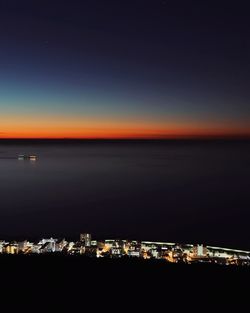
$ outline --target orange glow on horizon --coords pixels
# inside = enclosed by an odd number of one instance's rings
[[[158,121],[139,120],[126,118],[115,119],[111,119],[87,117],[64,117],[47,116],[43,115],[39,118],[31,116],[22,116],[0,116],[0,138],[5,139],[9,139],[13,138],[20,139],[27,139],[31,138],[36,139],[42,138],[53,139],[140,139],[175,139],[190,138],[237,137],[250,138],[250,129],[240,125],[227,125],[220,123],[209,123],[189,121],[172,121],[174,120],[156,122]]]
[[[250,138],[250,133],[245,132],[219,131],[221,132],[210,130],[211,131],[202,130],[198,130],[194,131],[190,130],[168,129],[157,130],[139,129],[131,129],[127,130],[115,129],[98,129],[100,130],[87,129],[71,131],[69,130],[63,131],[52,129],[47,129],[34,132],[28,130],[18,131],[14,131],[7,133],[0,133],[0,139],[43,139],[41,138],[48,139],[138,139],[166,139],[203,138],[207,138],[220,137],[224,138],[231,137],[235,137]]]

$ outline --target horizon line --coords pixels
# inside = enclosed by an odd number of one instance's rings
[[[52,140],[50,141],[56,140],[65,141],[69,140],[76,141],[139,141],[137,140],[146,141],[165,141],[192,140],[250,140],[250,135],[202,135],[198,136],[168,136],[146,137],[80,137],[82,138],[76,137],[0,137],[0,141],[23,140]]]

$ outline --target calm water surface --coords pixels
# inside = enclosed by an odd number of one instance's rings
[[[18,237],[30,237],[43,235],[74,236],[81,231],[89,231],[98,236],[110,237],[115,236],[144,239],[154,239],[187,242],[191,241],[250,248],[250,242],[248,234],[250,215],[249,187],[250,183],[250,142],[244,142],[85,142],[81,143],[77,142],[0,142],[0,236]],[[37,154],[39,159],[35,162],[17,160],[17,154]]]

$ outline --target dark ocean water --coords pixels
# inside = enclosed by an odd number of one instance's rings
[[[2,141],[0,145],[0,236],[8,238],[30,238],[42,236],[77,236],[79,232],[89,231],[96,237],[120,237],[181,242],[204,242],[210,244],[250,249],[249,229],[250,217],[250,199],[249,195],[250,177],[250,142],[200,141],[132,142],[108,142],[92,141],[88,142]],[[37,154],[39,159],[35,162],[17,160],[17,154]]]

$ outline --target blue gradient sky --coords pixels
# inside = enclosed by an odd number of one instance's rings
[[[115,1],[77,1],[44,1],[40,2],[24,1],[2,1],[0,9],[0,36],[1,40],[0,59],[0,137],[136,137],[212,135],[250,135],[249,119],[250,115],[249,66],[250,44],[249,35],[250,27],[246,9],[241,3],[236,7],[225,1],[204,3],[197,1],[156,1],[127,1],[119,4]]]

